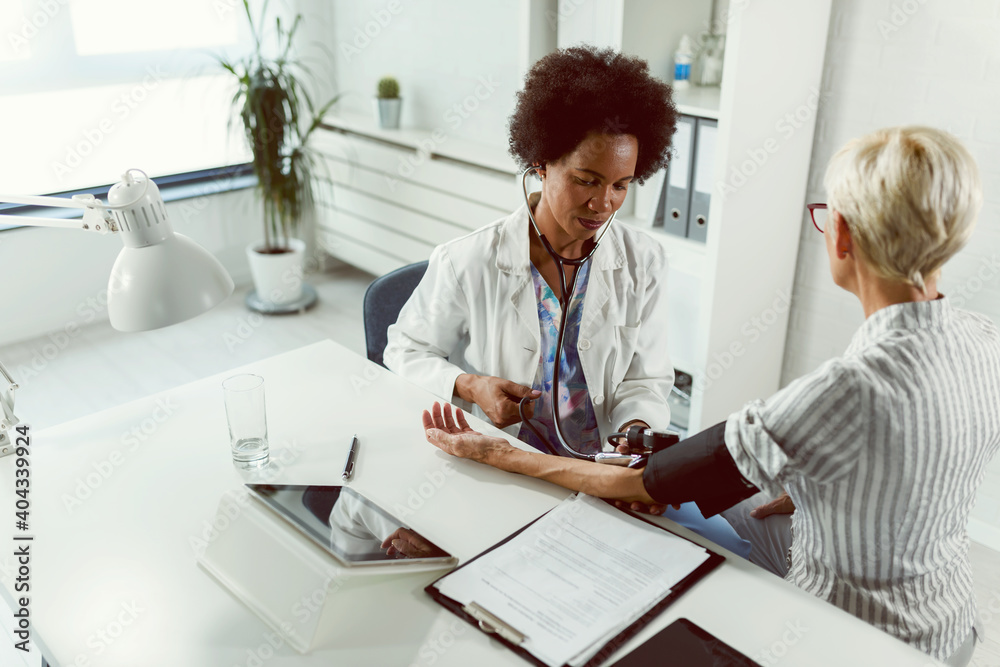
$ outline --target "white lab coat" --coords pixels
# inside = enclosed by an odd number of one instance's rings
[[[540,363],[540,330],[529,258],[529,222],[525,205],[509,216],[434,249],[426,273],[388,332],[388,343],[383,357],[388,368],[444,399],[463,405],[454,395],[454,382],[462,372],[500,377],[531,387]],[[577,347],[603,442],[609,434],[629,420],[641,419],[657,430],[669,426],[670,414],[667,399],[675,376],[667,352],[666,257],[659,243],[645,234],[615,221],[593,256]],[[485,416],[478,406],[464,405],[480,417]],[[509,430],[516,435],[519,424]]]

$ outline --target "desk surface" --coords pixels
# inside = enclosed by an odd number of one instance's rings
[[[557,487],[445,456],[424,441],[419,415],[434,400],[431,395],[328,340],[31,435],[32,618],[34,638],[53,665],[185,666],[386,665],[527,665],[496,642],[462,624],[418,590],[400,599],[408,620],[303,656],[278,641],[269,628],[213,581],[195,563],[221,495],[252,479],[231,465],[220,382],[234,372],[253,371],[265,377],[268,424],[274,468],[266,478],[277,483],[319,484],[339,481],[351,435],[357,431],[363,444],[352,485],[386,508],[410,508],[409,521],[426,536],[464,561],[556,505],[569,494]],[[727,554],[727,562],[687,593],[632,643],[643,639],[679,616],[688,618],[765,665],[937,665],[921,653],[742,560]],[[14,545],[14,457],[0,459],[0,497],[6,511],[0,538]],[[0,561],[4,597],[13,600],[13,547],[3,546]],[[706,542],[665,519],[655,520],[702,543]],[[493,429],[473,420],[474,428]]]

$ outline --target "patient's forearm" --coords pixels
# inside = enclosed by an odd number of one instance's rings
[[[653,502],[643,486],[641,470],[525,451],[507,445],[490,450],[483,462],[502,470],[541,479],[575,491],[598,497],[648,503]]]

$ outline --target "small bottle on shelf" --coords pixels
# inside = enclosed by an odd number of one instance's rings
[[[679,47],[675,53],[674,60],[674,77],[673,88],[676,90],[685,89],[690,86],[691,66],[694,56],[692,42],[689,36],[686,34],[681,38]]]

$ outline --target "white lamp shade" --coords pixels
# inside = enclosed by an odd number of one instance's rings
[[[234,282],[222,265],[213,255],[184,235],[173,233],[161,242],[143,247],[124,247],[118,257],[112,270],[108,288],[108,307],[110,322],[115,329],[127,332],[151,330],[188,320],[211,309],[233,293]]]

